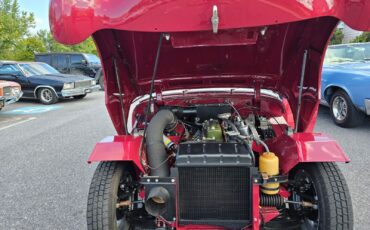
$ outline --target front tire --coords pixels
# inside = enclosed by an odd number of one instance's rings
[[[357,109],[352,102],[349,96],[345,92],[341,90],[337,90],[333,95],[331,98],[330,103],[330,110],[332,118],[335,124],[342,127],[347,128],[355,127],[363,122],[365,115],[361,112],[357,110]]]
[[[290,176],[295,183],[292,195],[292,199],[296,201],[309,201],[317,204],[317,209],[305,210],[300,207],[293,205],[293,209],[299,209],[295,212],[300,212],[305,214],[305,216],[302,220],[302,229],[339,230],[353,230],[353,213],[351,200],[349,191],[343,175],[338,167],[335,163],[308,163],[298,165]]]
[[[116,162],[101,162],[98,166],[94,174],[89,191],[87,207],[87,225],[89,230],[130,230],[135,228],[127,222],[126,217],[123,211],[127,211],[115,206],[121,201],[126,201],[132,198],[131,196],[127,197],[128,192],[122,191],[122,184],[131,179],[132,181],[133,175],[132,171],[128,165]],[[125,187],[129,189],[129,186]]]
[[[55,104],[57,101],[58,103],[58,97],[54,91],[50,88],[40,88],[39,90],[38,88],[37,94],[38,98],[41,103],[46,105]]]

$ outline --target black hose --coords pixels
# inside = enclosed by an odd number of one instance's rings
[[[168,158],[165,147],[163,141],[163,133],[166,126],[170,126],[176,123],[176,119],[174,115],[171,111],[167,110],[160,110],[151,120],[148,126],[147,131],[146,140],[147,154],[149,166],[151,170],[150,176],[167,177],[169,176],[169,167],[166,162]]]

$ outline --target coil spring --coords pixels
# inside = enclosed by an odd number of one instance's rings
[[[284,205],[284,198],[279,195],[269,195],[261,194],[260,197],[260,206],[271,207],[279,207],[283,205]]]

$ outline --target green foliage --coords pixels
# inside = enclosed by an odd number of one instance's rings
[[[17,51],[17,45],[24,39],[30,35],[30,28],[35,28],[35,23],[34,14],[25,12],[20,12],[18,2],[17,0],[2,0],[0,3],[0,51],[0,59],[12,59],[14,55]]]
[[[45,52],[77,52],[92,53],[96,54],[97,52],[95,45],[92,39],[90,38],[78,45],[72,46],[66,46],[59,43],[54,40],[49,31],[45,30],[38,31],[35,35],[31,30],[35,29],[35,19],[33,13],[24,12],[20,11],[18,1],[16,0],[0,0],[0,60],[10,60],[29,61],[34,60],[34,53]]]
[[[370,42],[370,32],[363,32],[362,34],[358,36],[353,40],[352,39],[351,43],[359,43],[366,42]]]
[[[330,45],[341,44],[343,40],[344,36],[344,34],[342,30],[343,29],[339,29],[337,28],[334,33],[330,40]]]
[[[85,41],[77,45],[69,46],[63,45],[54,40],[50,32],[46,30],[39,30],[37,34],[38,39],[43,43],[47,52],[77,52],[90,53],[97,54],[96,46],[95,45],[92,39],[93,38],[89,38]]]
[[[15,52],[13,60],[22,61],[30,61],[34,60],[34,53],[39,52],[46,52],[46,49],[43,43],[35,36],[31,36],[21,40],[16,46],[16,52]]]

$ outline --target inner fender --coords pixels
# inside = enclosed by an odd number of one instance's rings
[[[286,174],[294,167],[299,163],[304,162],[343,162],[347,163],[351,161],[336,141],[330,137],[320,133],[297,133],[290,136],[284,135],[278,138],[269,144],[270,150],[278,155],[280,162],[280,166],[282,173]]]

